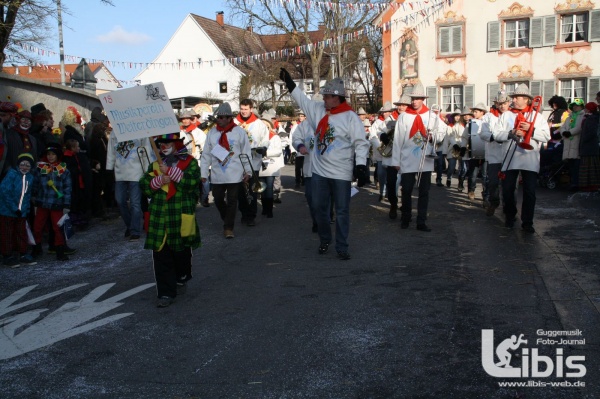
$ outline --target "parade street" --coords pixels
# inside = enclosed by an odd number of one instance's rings
[[[0,397],[5,398],[529,398],[600,398],[600,284],[599,275],[600,197],[538,187],[534,234],[522,232],[518,220],[513,230],[507,230],[499,208],[493,218],[485,215],[478,186],[475,202],[456,190],[456,179],[451,189],[431,185],[428,224],[432,232],[416,231],[415,218],[408,229],[400,229],[400,220],[389,220],[387,202],[380,202],[374,185],[365,186],[351,199],[350,260],[338,260],[333,246],[327,254],[318,255],[319,237],[311,231],[311,223],[302,188],[294,190],[293,165],[284,167],[282,204],[276,205],[273,219],[259,216],[255,227],[242,226],[236,216],[235,239],[225,239],[216,206],[196,208],[203,246],[193,254],[194,279],[169,308],[157,308],[151,252],[143,249],[143,241],[129,242],[123,238],[124,226],[119,217],[97,222],[85,231],[77,232],[68,244],[79,251],[64,263],[45,253],[34,266],[0,268]]]

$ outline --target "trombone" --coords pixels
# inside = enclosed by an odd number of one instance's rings
[[[239,156],[243,169],[246,174],[249,174],[245,164],[249,165],[252,178],[252,187],[250,188],[248,182],[244,182],[244,186],[246,191],[246,196],[250,204],[253,199],[252,193],[262,193],[266,188],[266,183],[259,180],[257,174],[254,170],[249,156],[246,154],[240,154]]]

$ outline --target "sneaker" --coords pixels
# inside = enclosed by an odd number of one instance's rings
[[[178,281],[176,285],[176,289],[177,295],[181,295],[186,293],[187,291],[187,282],[185,281],[181,281],[183,282]]]
[[[16,268],[20,267],[20,263],[18,258],[16,257],[11,256],[4,259],[3,264],[8,267],[12,268]]]
[[[226,239],[230,239],[234,238],[234,235],[232,230],[227,229],[225,230],[224,231],[224,236]]]
[[[129,229],[126,229],[124,234],[124,238],[129,238],[131,234]]]
[[[468,193],[468,197],[470,200],[474,200],[475,199],[475,195],[474,192],[469,191]]]
[[[157,307],[162,308],[170,306],[173,302],[174,299],[170,297],[166,296],[161,296],[163,297],[158,298],[157,303]]]
[[[338,251],[337,254],[338,258],[341,260],[348,260],[352,258],[348,252],[342,252]]]
[[[447,180],[446,183],[446,187],[449,188],[451,187],[451,180]]]
[[[33,265],[37,264],[37,263],[30,254],[25,254],[19,258],[19,263],[23,265]]]
[[[328,252],[329,244],[330,243],[321,243],[318,249],[318,253],[321,254],[326,254]]]
[[[140,235],[131,235],[129,238],[129,242],[134,242],[139,241],[140,237]]]
[[[280,198],[279,197],[275,197],[277,198],[274,198],[273,202],[277,204],[281,204],[282,202]]]
[[[524,232],[531,233],[535,233],[535,230],[533,226],[531,225],[525,225],[521,227]]]

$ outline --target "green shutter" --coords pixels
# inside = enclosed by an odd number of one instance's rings
[[[542,95],[542,81],[530,81],[530,92],[533,97],[540,96]]]
[[[459,26],[453,26],[452,29],[452,44],[451,53],[454,54],[458,54],[462,53],[463,46],[462,45],[462,25],[457,25]]]
[[[494,101],[494,97],[495,99],[497,97],[500,90],[500,84],[498,83],[491,83],[487,85],[487,104],[492,105]]]
[[[471,107],[475,106],[474,105],[474,85],[465,85],[464,88],[464,106]]]
[[[551,108],[548,104],[548,100],[553,96],[556,94],[555,91],[555,81],[553,80],[543,80],[542,83],[542,89],[543,105],[542,109],[545,110],[550,110]]]
[[[427,94],[429,104],[438,104],[438,95],[437,86],[430,86],[426,88],[426,96]]]
[[[543,46],[554,46],[556,43],[556,31],[557,29],[556,24],[557,20],[555,16],[551,14],[551,16],[542,17],[543,19]]]
[[[595,102],[595,99],[596,95],[600,90],[600,77],[591,77],[587,79],[587,86],[588,102]]]
[[[543,27],[543,17],[537,17],[535,18],[531,18],[530,22],[529,43],[529,47],[533,48],[542,47]]]
[[[500,26],[501,26],[499,21],[491,21],[493,22],[488,22],[487,27],[487,51],[490,52],[497,51],[501,50],[501,37]]]
[[[450,51],[450,29],[447,27],[441,27],[439,30],[439,51],[440,55],[449,55]]]
[[[588,40],[589,42],[600,41],[600,10],[590,10],[589,21]]]

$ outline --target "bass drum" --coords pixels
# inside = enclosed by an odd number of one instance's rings
[[[478,134],[475,134],[471,136],[471,159],[484,159],[485,157],[485,143]]]

